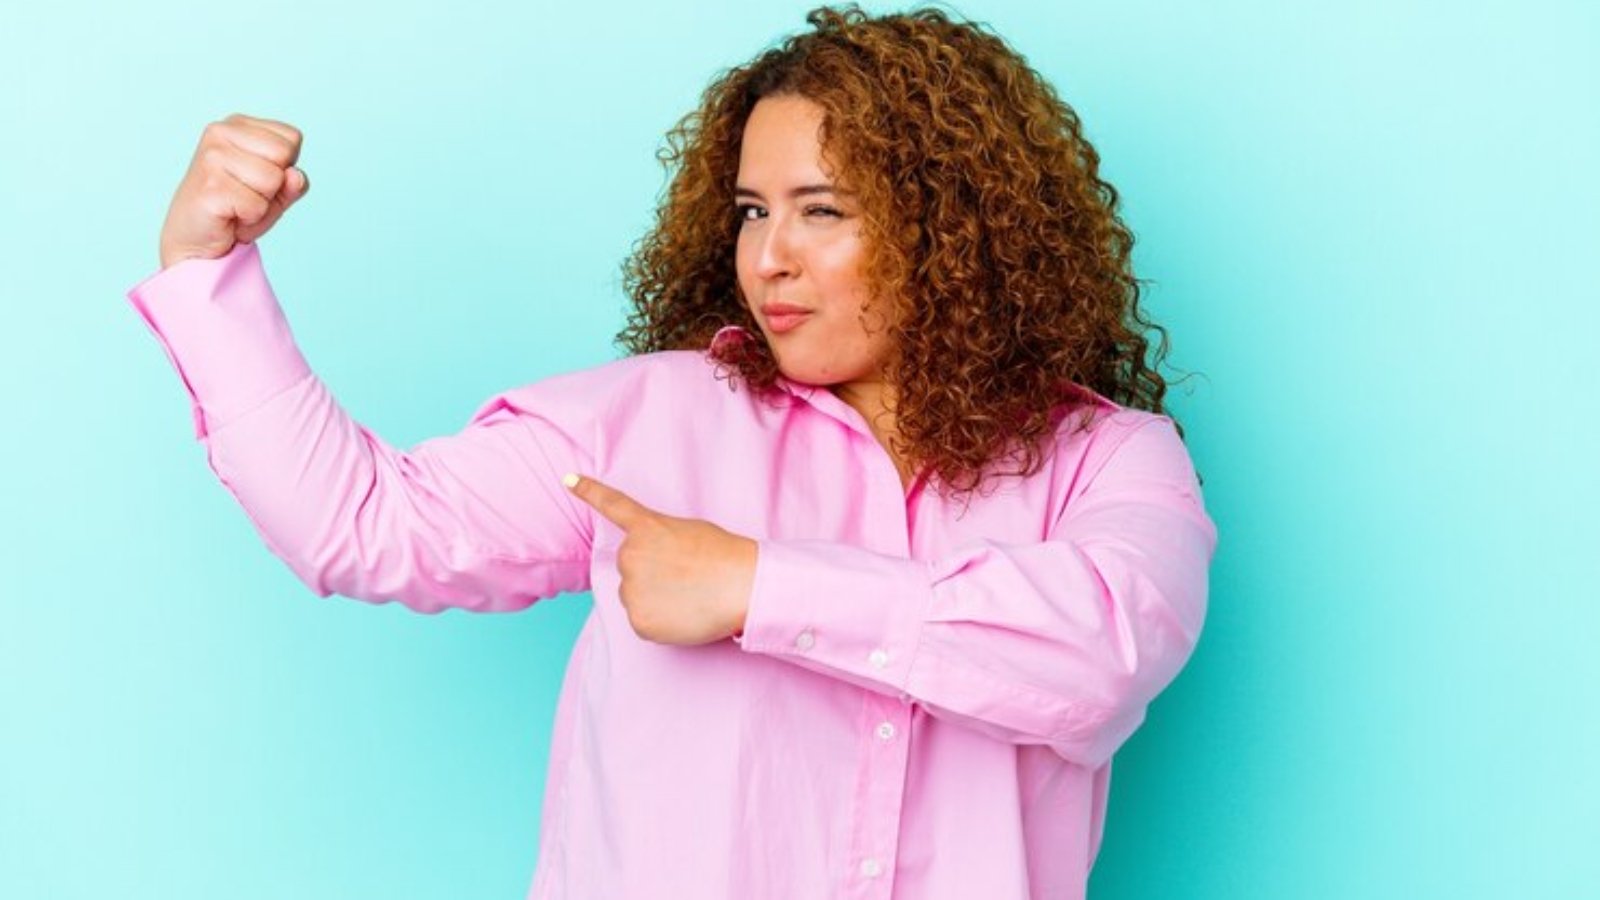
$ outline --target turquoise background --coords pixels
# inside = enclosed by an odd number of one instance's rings
[[[204,124],[238,111],[299,125],[313,191],[262,243],[264,259],[307,356],[354,416],[399,447],[460,428],[478,403],[501,389],[610,358],[623,309],[618,265],[647,224],[663,178],[653,151],[712,75],[802,25],[806,3],[154,3],[13,3],[0,30],[0,299],[4,303],[0,667],[0,898],[515,898],[532,877],[550,724],[560,675],[589,598],[557,597],[517,616],[419,615],[397,606],[313,596],[264,546],[204,462],[180,382],[122,293],[157,269],[157,235]],[[1090,895],[1111,898],[1593,897],[1600,881],[1600,651],[1600,467],[1593,339],[1600,322],[1600,14],[1593,3],[972,2],[958,7],[1011,39],[1078,110],[1124,200],[1152,310],[1172,329],[1175,365],[1198,373],[1172,393],[1221,531],[1210,615],[1198,654],[1116,760],[1109,826]]]

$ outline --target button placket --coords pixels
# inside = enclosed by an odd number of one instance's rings
[[[855,874],[858,889],[865,892],[852,896],[869,897],[887,896],[879,893],[892,890],[892,866],[898,851],[899,825],[904,799],[905,779],[909,757],[907,740],[910,712],[908,708],[891,700],[873,697],[868,699],[863,710],[863,737],[867,744],[863,758],[867,791],[864,801],[866,818],[860,831],[860,843],[855,846],[857,862]]]

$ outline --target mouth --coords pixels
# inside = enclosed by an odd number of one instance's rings
[[[761,306],[760,311],[770,331],[776,334],[782,334],[793,330],[805,322],[813,314],[810,310],[786,304],[770,304]]]

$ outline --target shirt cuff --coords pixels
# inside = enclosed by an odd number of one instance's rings
[[[265,274],[256,244],[239,242],[222,258],[183,260],[155,273],[128,290],[125,294],[163,348],[190,395],[196,438],[203,438],[227,422],[251,410],[312,372],[300,351]]]
[[[742,636],[735,641],[743,651],[777,656],[873,690],[907,699],[905,688],[933,594],[931,567],[924,561],[882,555],[847,544],[805,540],[761,540]]]

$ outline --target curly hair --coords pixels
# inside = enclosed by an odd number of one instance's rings
[[[882,375],[894,388],[895,450],[925,469],[941,490],[964,494],[983,484],[985,473],[1030,475],[1040,469],[1064,417],[1093,406],[1084,386],[1123,406],[1161,413],[1166,383],[1156,370],[1168,351],[1167,332],[1139,310],[1140,284],[1131,271],[1132,234],[1117,216],[1118,193],[1098,175],[1099,159],[1074,112],[1020,54],[981,24],[958,21],[931,7],[873,18],[854,6],[814,8],[805,18],[813,30],[789,37],[748,63],[717,75],[697,107],[674,124],[657,156],[670,175],[652,227],[622,268],[633,307],[616,343],[630,353],[708,348],[724,374],[740,378],[759,395],[774,387],[778,367],[741,295],[734,265],[739,216],[732,199],[744,126],[757,100],[797,94],[822,108],[821,147],[861,202],[865,277],[874,296],[886,298],[895,316]],[[726,325],[740,325],[753,337],[727,350],[713,336]],[[1160,336],[1155,355],[1146,365],[1150,328]]]

